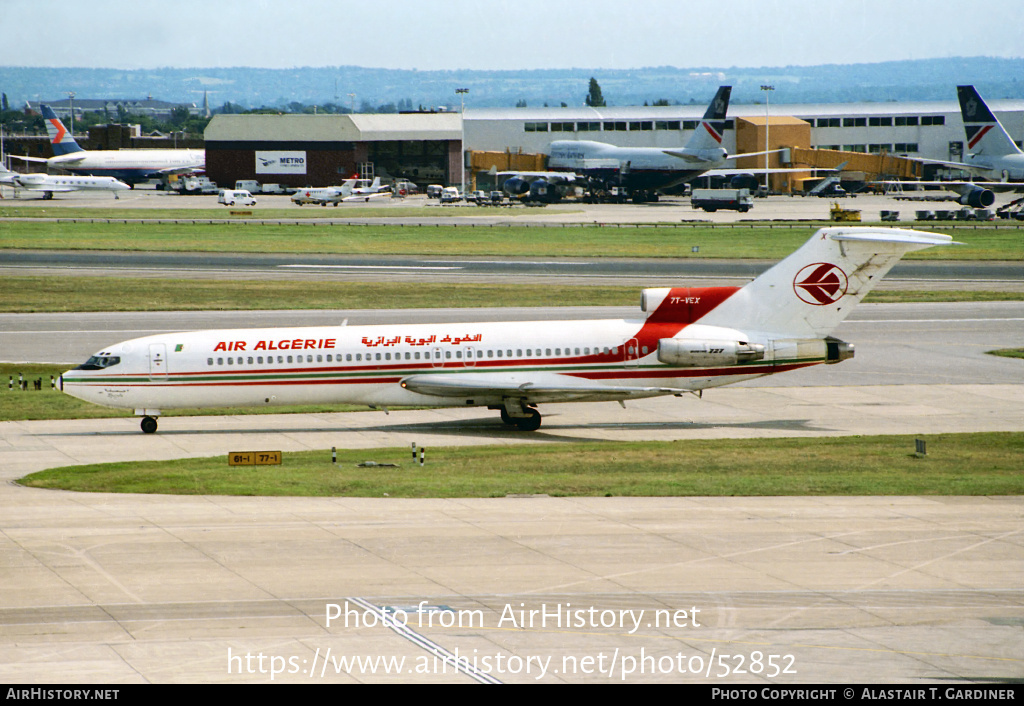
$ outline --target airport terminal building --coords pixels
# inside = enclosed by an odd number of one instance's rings
[[[593,140],[625,147],[677,147],[685,143],[696,128],[706,108],[702,103],[687,106],[473,109],[467,108],[465,128],[467,146],[470,150],[541,152],[554,140]],[[796,118],[808,123],[810,143],[803,147],[875,154],[883,152],[932,159],[960,159],[963,154],[964,134],[959,105],[956,100],[942,102],[799,104],[771,105],[767,113],[769,119]],[[993,100],[988,103],[1017,144],[1024,140],[1024,100]],[[731,153],[736,153],[735,130],[737,118],[765,119],[767,109],[762,105],[729,105],[724,147]]]
[[[881,160],[888,156],[961,162],[965,154],[965,133],[957,100],[934,102],[799,104],[761,105],[730,105],[722,145],[730,154],[764,151],[767,137],[770,149],[799,148],[770,158],[769,167],[802,166],[832,167],[844,160],[870,178],[888,176],[938,178],[945,170],[939,166],[921,166],[915,175],[900,169],[906,166]],[[619,146],[672,148],[685,145],[697,128],[707,105],[697,103],[685,106],[467,109],[464,117],[467,149],[488,153],[531,154],[546,152],[549,144],[557,140],[590,140]],[[989,105],[1018,146],[1024,139],[1024,100],[990,100]],[[775,174],[772,187],[791,191],[795,181]],[[763,157],[737,161],[738,168],[764,167]],[[848,153],[814,159],[808,150]],[[474,168],[484,172],[487,161],[473,160]]]
[[[626,147],[680,147],[693,135],[706,108],[703,103],[676,106],[468,109],[462,114],[451,112],[429,113],[328,115],[216,115],[205,132],[207,174],[220,185],[247,178],[294,187],[335,185],[352,176],[408,179],[422,187],[428,184],[459,185],[465,163],[469,184],[483,188],[496,183],[495,171],[544,169],[549,144],[556,140],[590,140]],[[939,166],[913,164],[915,171],[893,156],[960,162],[965,155],[965,135],[957,100],[934,102],[811,104],[747,105],[730,105],[722,145],[732,154],[772,149],[792,148],[770,158],[769,166],[832,167],[842,161],[850,162],[846,170],[872,178],[884,176],[938,178],[948,171]],[[989,104],[1016,143],[1024,141],[1024,100],[992,100]],[[786,192],[799,189],[799,178],[774,175],[772,187]],[[738,168],[764,167],[763,157],[738,162]]]

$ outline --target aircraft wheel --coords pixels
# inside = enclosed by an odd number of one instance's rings
[[[144,433],[151,434],[156,432],[158,424],[156,419],[150,416],[144,416],[141,422],[141,428]]]
[[[516,420],[510,416],[506,410],[503,407],[500,411],[500,417],[503,423],[507,425],[511,426],[516,424]]]
[[[540,414],[536,409],[531,409],[529,417],[514,420],[518,429],[522,431],[535,431],[540,428],[542,419]]]

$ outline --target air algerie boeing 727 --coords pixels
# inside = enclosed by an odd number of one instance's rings
[[[611,320],[424,324],[219,330],[154,335],[108,346],[60,378],[63,392],[100,405],[134,409],[147,433],[155,432],[160,410],[191,407],[270,406],[303,403],[345,403],[375,406],[480,406],[500,411],[502,420],[523,430],[537,430],[542,422],[536,405],[557,402],[613,401],[686,393],[822,363],[836,363],[853,356],[853,346],[829,335],[851,310],[906,252],[951,243],[950,236],[910,230],[879,228],[824,228],[797,251],[743,287],[660,288],[643,290],[639,318]]]

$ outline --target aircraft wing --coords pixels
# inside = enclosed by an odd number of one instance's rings
[[[715,177],[756,174],[791,173],[817,171],[822,171],[824,170],[808,167],[801,168],[771,168],[767,170],[763,168],[740,169],[736,168],[709,170],[701,174],[701,177],[709,176]]]
[[[640,386],[614,386],[591,380],[550,372],[526,372],[522,373],[445,373],[412,375],[401,380],[401,386],[413,392],[442,397],[464,397],[469,395],[518,398],[526,402],[547,402],[592,399],[622,399],[684,393],[684,389]]]
[[[80,190],[76,188],[67,186],[56,186],[44,184],[28,183],[23,183],[19,182],[19,187],[26,191],[39,191],[59,193],[65,193]]]
[[[705,158],[695,154],[683,151],[669,150],[662,150],[666,154],[681,159],[689,163],[695,164],[708,163],[706,162],[719,161]]]
[[[151,173],[156,174],[170,175],[177,174],[185,174],[200,173],[205,171],[205,165],[201,164],[196,165],[169,167],[167,168],[155,170]]]
[[[343,202],[367,202],[371,200],[386,197],[391,197],[392,194],[389,190],[384,192],[379,192],[367,194],[357,194],[348,196],[340,199]]]
[[[544,179],[552,183],[570,183],[580,178],[575,173],[569,172],[548,172],[508,171],[496,172],[497,176],[516,177],[527,180],[536,179]]]

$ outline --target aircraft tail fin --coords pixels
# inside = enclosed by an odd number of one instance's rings
[[[957,86],[957,91],[966,135],[967,151],[974,154],[994,157],[1012,154],[1020,154],[1020,150],[973,86]]]
[[[731,92],[731,86],[721,86],[716,93],[705,113],[695,133],[685,145],[686,149],[714,149],[722,147],[723,133]]]
[[[66,128],[51,108],[47,105],[40,105],[41,111],[51,143],[54,155],[57,156],[84,151],[75,140],[73,136]]]
[[[698,323],[728,327],[745,331],[800,338],[822,338],[830,334],[903,255],[911,251],[953,243],[951,236],[907,229],[830,227],[818,230],[801,248],[771,268],[701,317]]]

